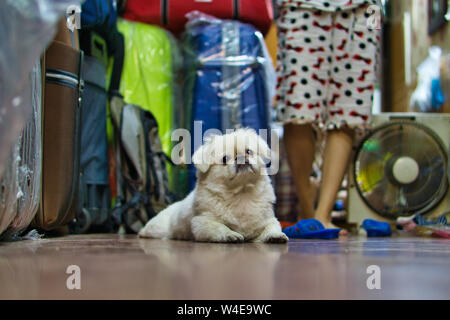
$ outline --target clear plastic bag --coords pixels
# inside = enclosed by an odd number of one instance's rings
[[[440,88],[440,62],[442,50],[438,47],[435,46],[430,48],[428,57],[421,63],[417,69],[418,79],[418,85],[411,97],[410,104],[411,109],[415,111],[426,112],[434,111],[432,109],[437,109],[443,102],[443,96],[442,91]]]
[[[203,108],[205,112],[212,111],[210,116],[215,117],[218,113],[221,118],[221,123],[212,126],[220,130],[231,129],[241,126],[249,126],[257,130],[261,128],[268,128],[273,98],[275,94],[276,77],[272,62],[261,33],[249,25],[230,20],[222,20],[199,12],[195,11],[186,14],[189,20],[186,26],[186,32],[183,38],[186,65],[185,82],[185,108],[194,113],[186,116],[186,127],[190,129],[193,121],[197,120],[196,108]]]
[[[7,159],[7,167],[0,182],[0,239],[10,238],[4,231],[8,228],[10,224],[17,214],[17,205],[18,185],[17,181],[18,175],[19,151],[19,144],[17,143],[12,147],[12,152],[8,152],[9,156]]]
[[[42,89],[41,82],[41,70],[40,63],[38,63],[31,74],[31,83],[27,92],[31,98],[33,108],[31,118],[27,123],[19,139],[19,158],[18,170],[17,215],[10,225],[9,230],[10,234],[15,234],[19,233],[28,226],[34,217],[39,207],[40,202],[41,188],[42,155],[41,100]]]
[[[41,68],[40,63],[37,63],[29,77],[22,92],[19,96],[26,105],[32,106],[32,114],[25,127],[14,145],[10,154],[4,174],[0,182],[0,237],[10,239],[16,236],[28,226],[34,217],[38,209],[40,201],[40,191],[42,160],[41,145],[41,96],[42,92],[41,87]]]
[[[47,45],[53,37],[56,31],[56,23],[65,12],[69,6],[79,4],[82,0],[1,0],[0,5],[0,126],[0,177],[5,167],[5,161],[8,157],[11,146],[16,140],[32,111],[31,105],[22,100],[21,94],[26,84],[29,74]]]

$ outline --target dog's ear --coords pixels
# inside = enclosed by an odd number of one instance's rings
[[[202,172],[203,173],[207,172],[210,166],[212,161],[210,149],[210,142],[208,142],[198,148],[194,153],[192,159],[192,161],[196,168]]]

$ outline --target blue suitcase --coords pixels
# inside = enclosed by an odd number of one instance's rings
[[[185,92],[187,111],[186,127],[190,130],[192,138],[191,145],[191,155],[199,146],[194,144],[194,121],[200,121],[202,125],[202,138],[206,130],[217,129],[224,133],[228,129],[243,127],[254,128],[258,133],[258,129],[269,129],[271,99],[270,88],[273,70],[262,35],[252,26],[235,21],[223,21],[219,23],[198,24],[188,29],[184,41],[185,57],[187,74]],[[195,169],[192,165],[188,165],[188,187],[191,191],[195,185]]]

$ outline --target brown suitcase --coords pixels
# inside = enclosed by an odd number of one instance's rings
[[[82,81],[81,76],[81,67],[83,59],[83,53],[78,48],[76,35],[71,36],[65,24],[61,23],[57,35],[46,51],[43,60],[45,75],[45,82],[42,109],[42,132],[43,136],[42,145],[42,166],[41,197],[40,207],[35,219],[35,227],[45,230],[51,230],[65,225],[74,219],[77,208],[77,199],[80,171],[80,150],[81,130],[80,126]]]

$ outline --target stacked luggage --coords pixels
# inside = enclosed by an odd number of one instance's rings
[[[42,0],[38,1],[12,1],[0,2],[0,19],[2,23],[0,30],[0,38],[2,42],[0,49],[0,225],[0,239],[14,239],[21,235],[35,217],[41,201],[42,163],[42,123],[43,119],[42,90],[45,75],[41,70],[41,65],[39,58],[54,35],[56,23],[71,1],[65,0]]]
[[[249,0],[214,2],[182,1],[145,1],[85,0],[81,8],[81,30],[71,29],[66,24],[68,16],[60,20],[55,35],[31,74],[26,94],[33,107],[33,113],[21,135],[12,148],[6,168],[0,176],[0,238],[10,239],[32,229],[45,233],[125,232],[136,233],[146,222],[172,202],[187,194],[195,182],[195,168],[187,164],[176,166],[171,162],[171,153],[174,146],[171,136],[174,128],[185,128],[191,131],[191,154],[197,146],[195,136],[213,128],[222,131],[243,127],[270,129],[270,112],[274,82],[272,65],[264,43],[263,34],[269,29],[272,19],[272,6],[270,0]],[[202,129],[194,133],[196,123],[201,123]],[[211,17],[199,12],[187,12],[198,10],[217,16]],[[164,28],[174,32],[178,39]]]
[[[273,18],[272,0],[233,0],[211,1],[187,0],[168,0],[158,1],[136,0],[127,0],[124,12],[124,18],[129,20],[158,25],[171,31],[177,34],[183,31],[188,18],[186,17],[189,12],[198,11],[222,19],[233,19],[252,24],[264,34],[267,33],[271,25]]]
[[[125,103],[121,97],[115,97],[111,102],[111,112],[115,134],[115,149],[117,169],[117,192],[114,209],[112,214],[126,229],[130,233],[137,233],[145,224],[149,220],[175,200],[173,193],[169,190],[168,175],[166,165],[168,158],[163,151],[163,147],[159,137],[158,122],[152,113],[137,105]]]
[[[81,18],[80,43],[81,48],[85,54],[82,72],[84,87],[82,96],[81,115],[81,141],[80,168],[81,172],[79,188],[78,207],[76,219],[69,224],[71,233],[99,232],[112,232],[117,230],[117,225],[111,215],[111,197],[109,185],[109,158],[107,134],[107,106],[110,93],[118,90],[123,60],[123,37],[117,30],[117,9],[113,0],[93,0],[83,3]],[[115,58],[109,89],[107,87],[107,69],[110,56]]]
[[[77,198],[79,193],[81,132],[81,95],[83,87],[83,82],[81,78],[81,70],[83,62],[83,52],[79,50],[76,32],[71,32],[65,25],[65,19],[59,21],[57,34],[45,52],[42,59],[42,69],[46,79],[43,83],[42,132],[42,161],[41,200],[38,212],[34,221],[34,227],[47,231],[65,225],[74,219],[77,211]]]
[[[164,152],[170,156],[171,144],[171,131],[174,125],[174,113],[176,102],[175,98],[176,94],[175,77],[182,67],[180,54],[174,38],[166,31],[156,26],[119,19],[118,24],[119,31],[124,35],[125,43],[125,57],[119,92],[127,103],[135,104],[152,113],[157,120]]]
[[[190,113],[187,126],[192,134],[192,154],[198,146],[194,143],[196,138],[194,125],[201,125],[201,138],[207,130],[216,129],[224,133],[228,129],[235,129],[241,127],[248,127],[258,131],[262,129],[269,130],[271,99],[270,85],[274,81],[270,78],[273,73],[271,62],[266,49],[262,35],[253,26],[234,21],[213,20],[207,21],[203,18],[192,20],[189,24],[184,41],[184,45],[186,61],[185,104]],[[189,191],[195,186],[195,166],[189,165]]]

